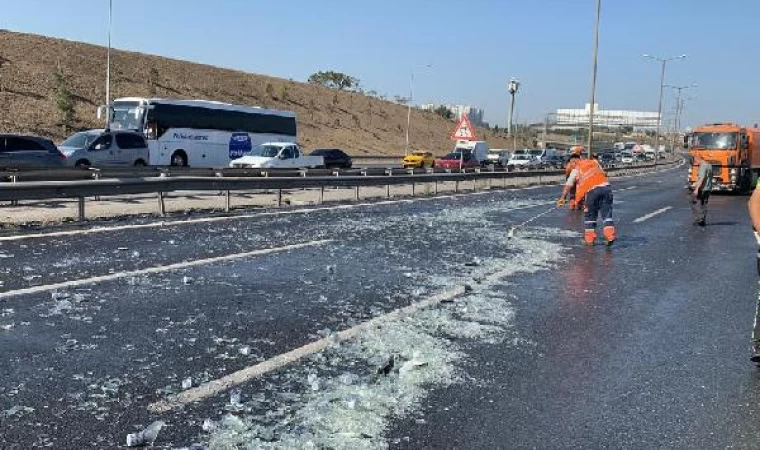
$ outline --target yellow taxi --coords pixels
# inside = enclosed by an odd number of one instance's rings
[[[428,167],[431,168],[435,166],[435,158],[431,152],[421,151],[413,151],[412,153],[404,157],[402,163],[404,168],[424,168]]]

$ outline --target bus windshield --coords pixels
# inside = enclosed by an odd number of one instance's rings
[[[737,145],[737,133],[715,132],[698,132],[693,135],[692,145],[694,148],[711,149],[736,149]]]
[[[114,102],[112,105],[112,115],[109,126],[113,130],[126,130],[143,131],[144,110],[140,110],[138,102]]]

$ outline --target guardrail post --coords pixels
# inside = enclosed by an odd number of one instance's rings
[[[358,185],[356,186],[355,187],[355,193],[354,191],[355,201],[357,201],[357,203],[360,199],[360,186]]]
[[[225,193],[225,212],[230,212],[231,206],[231,202],[230,191],[228,188]]]
[[[100,170],[98,169],[93,169],[95,170],[94,175],[94,179],[96,180],[100,180]],[[100,201],[100,196],[95,196],[94,199],[96,201]]]
[[[78,197],[78,221],[83,223],[86,219],[85,214],[85,198],[83,197]]]
[[[166,216],[165,204],[164,197],[164,193],[160,191],[158,193],[158,198],[159,214],[162,218]]]
[[[282,206],[282,190],[280,187],[277,192],[277,206],[280,207]]]
[[[416,183],[412,182],[411,187],[412,185],[412,197],[415,197],[416,195]]]
[[[438,195],[438,180],[435,180],[434,183],[434,191],[435,195]]]
[[[318,204],[323,204],[324,199],[324,195],[325,189],[324,191],[324,186],[319,187],[319,191]]]
[[[387,184],[386,187],[386,198],[391,198],[391,193],[390,186],[391,188],[390,184]]]
[[[16,183],[17,183],[18,176],[16,175],[11,175],[11,182],[15,184]],[[11,206],[18,206],[18,201],[16,200],[12,200],[11,202]]]
[[[455,183],[455,193],[458,193],[459,191],[459,180],[456,180]]]

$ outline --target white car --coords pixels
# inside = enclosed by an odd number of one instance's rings
[[[528,154],[523,154],[519,155],[513,155],[508,162],[506,166],[510,169],[531,170],[537,168],[539,163],[534,157]]]
[[[299,147],[296,143],[288,142],[273,142],[263,144],[258,147],[245,156],[232,160],[229,165],[230,168],[293,168],[297,169],[310,168],[321,168],[325,166],[323,156],[304,156]]]
[[[486,159],[486,164],[492,165],[500,167],[506,167],[510,159],[509,152],[505,150],[495,149],[491,149],[488,153]]]

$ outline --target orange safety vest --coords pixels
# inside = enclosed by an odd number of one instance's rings
[[[578,170],[577,188],[576,193],[576,198],[584,198],[587,193],[593,189],[602,185],[610,183],[609,182],[608,178],[597,161],[593,160],[579,160],[576,166]]]

